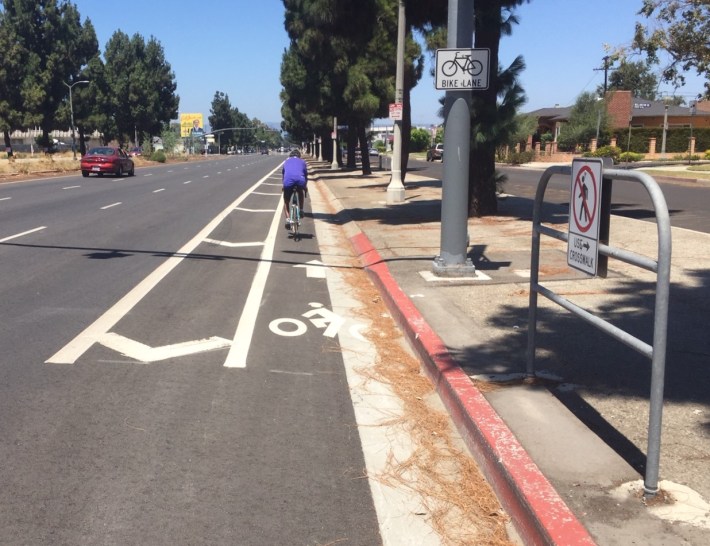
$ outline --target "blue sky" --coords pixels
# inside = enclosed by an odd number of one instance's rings
[[[231,104],[250,117],[269,123],[280,121],[279,78],[281,58],[288,41],[283,22],[283,4],[280,0],[145,0],[139,3],[107,4],[105,0],[74,0],[83,19],[90,18],[96,30],[101,52],[112,33],[119,29],[130,35],[155,36],[163,46],[166,58],[176,75],[181,113],[201,112],[207,118],[215,91],[222,91],[229,96]],[[513,35],[501,41],[501,63],[506,66],[518,55],[523,55],[527,67],[521,78],[528,98],[524,111],[556,105],[571,105],[582,91],[594,91],[603,81],[603,72],[594,70],[602,65],[605,44],[618,45],[629,44],[642,0],[533,0],[517,9],[520,24],[514,27]],[[434,61],[427,58],[427,74],[412,92],[412,119],[415,124],[426,125],[440,122],[437,113],[442,92],[434,89],[433,79],[428,75]],[[702,81],[693,75],[686,86],[676,93],[691,98],[702,90]],[[662,86],[661,91],[672,93],[672,89]]]

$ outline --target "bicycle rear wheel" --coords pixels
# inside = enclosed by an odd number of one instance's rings
[[[295,191],[290,203],[290,223],[291,233],[294,239],[297,240],[299,231],[300,215],[297,198],[296,192]]]

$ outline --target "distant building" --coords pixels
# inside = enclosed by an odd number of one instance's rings
[[[628,128],[629,124],[635,128],[663,127],[663,123],[667,107],[667,122],[669,128],[678,127],[686,127],[703,128],[710,127],[710,101],[696,101],[694,110],[692,105],[682,106],[668,105],[662,100],[650,100],[633,96],[631,91],[612,91],[607,93],[605,104],[612,129]],[[535,110],[527,114],[538,118],[538,134],[550,132],[557,141],[562,125],[568,122],[572,110],[571,106],[562,107],[557,106]]]

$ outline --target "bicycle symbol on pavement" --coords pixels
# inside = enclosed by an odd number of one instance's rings
[[[326,337],[334,338],[348,321],[347,319],[326,308],[320,303],[312,302],[308,304],[312,309],[300,315],[309,320],[310,323],[317,328],[324,330],[322,334]],[[271,321],[269,325],[270,331],[278,335],[286,337],[295,337],[305,334],[308,330],[308,326],[306,322],[295,318],[280,318]],[[364,325],[357,323],[353,323],[347,330],[352,337],[361,341],[365,341],[360,332]]]

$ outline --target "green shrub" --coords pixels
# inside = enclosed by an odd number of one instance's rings
[[[533,159],[533,151],[523,151],[525,152],[511,153],[507,158],[507,162],[513,165],[519,165],[525,163],[531,162]]]
[[[594,152],[590,153],[589,157],[611,157],[614,163],[619,163],[619,159],[621,154],[621,148],[614,146],[604,146],[599,148]]]
[[[709,149],[704,152],[704,157],[706,160],[710,160],[710,149]]]
[[[620,154],[619,159],[620,162],[635,162],[642,161],[645,157],[644,155],[639,153],[633,152],[624,152]]]
[[[151,160],[156,162],[165,163],[166,161],[166,156],[163,150],[155,150],[150,157]]]

